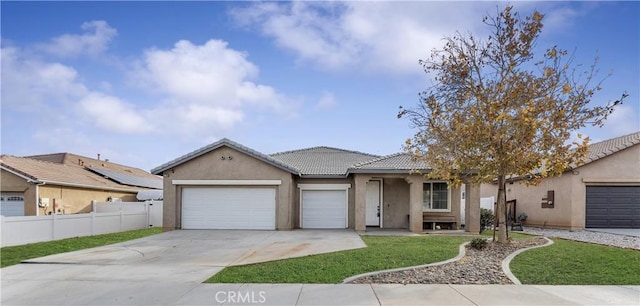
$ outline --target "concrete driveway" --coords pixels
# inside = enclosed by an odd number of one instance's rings
[[[366,247],[356,232],[347,230],[244,231],[240,230],[182,230],[174,231],[117,244],[33,259],[21,264],[1,269],[1,305],[27,304],[31,305],[42,304],[92,304],[170,304],[199,285],[203,281],[228,266],[276,260],[280,259]]]

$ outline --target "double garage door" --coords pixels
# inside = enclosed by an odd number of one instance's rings
[[[640,228],[640,186],[587,186],[586,193],[586,228]]]
[[[182,193],[182,229],[241,229],[274,230],[276,226],[276,188],[232,188],[204,187],[202,188],[183,188]],[[302,228],[347,228],[347,190],[301,190],[301,206],[300,223]]]
[[[274,230],[276,215],[276,188],[184,188],[182,192],[182,229],[241,229]]]

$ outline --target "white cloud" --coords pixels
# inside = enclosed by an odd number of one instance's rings
[[[481,22],[483,16],[488,15],[495,16],[503,8],[503,4],[492,2],[400,2],[386,1],[372,2],[348,1],[342,2],[255,3],[241,8],[232,9],[229,13],[239,26],[257,28],[262,34],[273,39],[279,47],[293,52],[300,63],[313,63],[317,68],[338,71],[358,71],[399,74],[423,74],[422,68],[418,64],[418,59],[427,59],[434,48],[443,48],[443,37],[454,35],[456,31],[485,37],[489,28]],[[542,7],[543,12],[548,11],[545,29],[557,29],[568,23],[571,18],[582,13],[566,4],[548,4],[519,2],[514,4],[523,17],[535,8]]]
[[[70,127],[61,127],[56,126],[52,127],[38,129],[33,135],[33,139],[38,145],[37,147],[40,152],[31,152],[31,154],[40,153],[44,152],[48,150],[51,152],[70,152],[79,153],[95,147],[96,143],[81,131]]]
[[[230,48],[226,42],[219,40],[210,40],[202,45],[195,45],[188,41],[183,40],[176,43],[173,48],[168,50],[158,49],[147,50],[132,75],[135,81],[151,91],[164,97],[163,102],[155,108],[149,110],[149,115],[157,121],[161,130],[197,136],[219,129],[228,129],[241,122],[248,110],[264,109],[280,113],[294,112],[287,98],[272,87],[254,82],[258,74],[258,68],[246,58],[246,54]]]
[[[84,32],[83,34],[65,34],[54,38],[47,44],[40,45],[40,48],[46,52],[59,57],[72,57],[85,54],[94,55],[100,54],[106,50],[109,43],[117,34],[117,30],[108,25],[106,21],[99,20],[92,21],[83,23],[81,27]]]
[[[608,118],[605,122],[604,128],[608,130],[611,134],[616,135],[620,135],[629,134],[635,132],[640,131],[640,119],[636,109],[632,106],[628,104],[622,104],[617,106],[612,114]]]
[[[333,108],[337,105],[337,102],[333,94],[333,93],[327,91],[323,91],[320,98],[316,104],[315,109],[321,110],[325,110]]]
[[[289,4],[261,3],[230,11],[231,16],[242,26],[255,26],[265,35],[273,38],[278,45],[295,53],[300,61],[311,62],[324,69],[340,70],[359,69],[397,73],[422,73],[417,61],[429,55],[431,49],[442,46],[442,36],[453,34],[456,29],[475,29],[480,25],[481,17],[488,5],[472,3],[459,4],[404,2],[400,5],[392,2],[296,2]]]
[[[133,105],[123,102],[119,98],[96,92],[93,92],[82,98],[78,103],[82,113],[88,117],[96,126],[104,130],[120,133],[143,133],[151,131],[153,122],[144,117],[142,113]]]
[[[13,47],[6,47],[1,49],[2,63],[2,90],[1,94],[3,107],[24,111],[33,111],[41,109],[43,105],[52,100],[61,101],[70,101],[87,93],[87,88],[78,81],[78,72],[71,67],[55,62],[45,62],[35,59],[21,57],[22,51]]]

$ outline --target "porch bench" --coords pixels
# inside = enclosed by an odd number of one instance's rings
[[[429,216],[431,217],[424,217],[423,220],[423,224],[431,223],[430,229],[435,230],[436,228],[437,223],[448,224],[451,229],[457,229],[457,222],[455,218],[456,217],[451,216],[441,217],[433,217]]]

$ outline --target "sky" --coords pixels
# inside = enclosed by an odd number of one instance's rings
[[[266,154],[315,146],[329,146],[381,155],[401,152],[404,141],[415,133],[406,119],[397,119],[398,108],[417,106],[419,93],[427,89],[431,81],[417,61],[428,58],[432,49],[443,47],[443,38],[461,32],[486,37],[489,29],[482,22],[482,15],[494,15],[506,2],[225,2],[0,2],[1,17],[1,153],[19,156],[60,152],[68,152],[93,157],[98,154],[111,161],[148,170],[225,137]],[[626,91],[630,96],[614,111],[603,128],[587,128],[579,132],[597,141],[640,131],[640,2],[511,2],[522,16],[537,10],[546,15],[536,51],[556,46],[575,53],[575,62],[589,66],[597,55],[603,89],[592,100],[593,105],[605,105]]]

